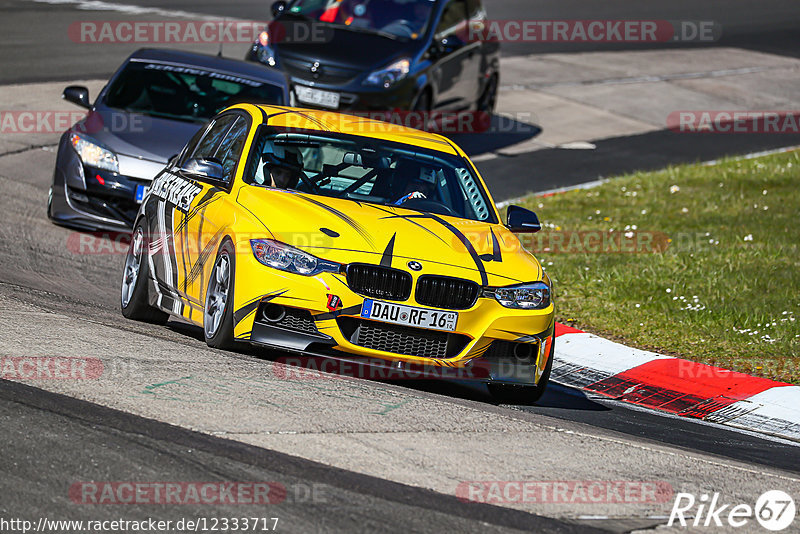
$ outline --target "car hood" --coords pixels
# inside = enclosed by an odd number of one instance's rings
[[[388,265],[409,271],[408,263],[414,260],[423,264],[422,274],[438,272],[436,266],[444,266],[439,271],[463,270],[462,276],[483,284],[500,286],[541,279],[542,271],[539,262],[521,246],[518,238],[502,225],[424,213],[406,209],[245,185],[238,193],[237,201],[263,223],[275,239],[329,260],[343,263],[360,262]]]
[[[77,131],[82,131],[116,153],[121,155],[144,159],[164,164],[173,156],[178,154],[191,137],[202,125],[198,123],[193,123],[166,119],[102,107],[98,107],[72,128]]]
[[[288,39],[274,45],[279,61],[283,58],[310,62],[319,61],[323,67],[327,64],[346,67],[361,71],[382,68],[401,56],[413,56],[419,41],[397,39],[393,39],[377,34],[349,30],[324,24],[320,39],[324,39],[323,45],[311,38],[291,43]]]

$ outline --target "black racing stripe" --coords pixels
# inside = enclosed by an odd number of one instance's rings
[[[199,226],[197,234],[197,243],[198,259],[202,248],[202,241],[203,229],[205,218],[205,206],[200,212],[200,219]],[[203,279],[202,272],[204,270],[204,266],[201,266],[201,280]],[[188,282],[185,277],[185,285],[188,286]],[[201,292],[202,295],[202,289]]]
[[[168,256],[164,261],[170,263],[172,274],[172,279],[168,281],[169,290],[177,300],[179,287],[177,282],[178,278],[178,270],[177,255],[174,244],[175,226],[174,215],[177,209],[168,209],[169,203],[165,201],[165,231],[169,233],[165,236],[166,242],[166,252]]]
[[[234,312],[233,317],[234,327],[246,317],[257,309],[260,304],[260,300],[257,300],[242,307]]]
[[[297,111],[293,111],[292,113],[296,114],[315,124],[320,127],[323,131],[330,132],[330,128],[325,124],[319,120],[311,116],[301,112]]]
[[[446,244],[447,242],[434,232],[422,225],[412,219],[413,215],[409,216],[404,215],[395,213],[380,206],[372,204],[365,204],[368,206],[381,211],[385,213],[389,214],[389,217],[384,217],[381,219],[399,218],[403,219],[411,223],[427,232],[441,241]]]
[[[282,289],[271,293],[257,297],[253,299],[239,309],[235,311],[233,315],[234,327],[251,313],[255,311],[262,302],[268,302],[282,295],[288,291],[288,289]]]
[[[319,314],[314,316],[314,321],[321,321],[325,320],[334,319],[340,315],[349,315],[360,314],[361,310],[361,305],[357,305],[346,308],[339,309],[332,312],[327,312]]]
[[[200,254],[197,260],[189,272],[187,279],[187,284],[192,283],[200,274],[204,272],[204,266],[206,262],[216,250],[216,246],[220,239],[224,229],[220,229],[212,238]]]
[[[211,188],[197,204],[194,208],[192,208],[184,219],[182,219],[180,230],[182,230],[183,225],[187,224],[202,210],[206,208],[211,204],[222,197],[215,197],[211,194],[214,189],[216,189],[215,193],[216,192],[224,190],[217,188]]]
[[[502,257],[500,245],[496,236],[490,227],[490,231],[492,239],[492,262],[503,262]]]
[[[482,285],[488,285],[488,279],[483,262],[472,244],[463,233],[451,224],[434,214],[426,213],[411,215],[402,215],[396,214],[388,218],[401,218],[406,220],[410,220],[415,218],[420,219],[430,219],[437,222],[446,228],[458,238],[467,250],[474,262],[481,276]]]
[[[396,236],[395,232],[392,237],[388,243],[386,248],[383,253],[380,263],[381,266],[386,267],[391,267],[392,265],[393,252]]]
[[[342,220],[358,232],[361,236],[370,246],[374,250],[375,248],[373,239],[363,226],[350,216],[340,211],[314,199],[308,197],[302,194],[296,194],[295,197],[300,198],[317,206],[322,208],[336,216]]]
[[[197,208],[201,207],[206,202],[211,199],[212,196],[218,192],[224,191],[223,189],[215,186],[211,186],[206,192],[203,197],[199,200],[197,204]],[[192,210],[195,211],[197,210]]]
[[[454,226],[443,219],[433,214],[428,214],[429,217],[442,225],[454,234],[464,246],[472,258],[481,276],[482,283],[483,287],[488,285],[488,277],[483,262],[472,244],[464,234]]]
[[[186,258],[189,252],[188,241],[188,224],[185,224],[185,220],[188,214],[183,213],[182,216],[183,218],[181,235],[182,241],[181,254],[183,278],[183,292],[185,295],[187,286],[186,282],[187,272],[187,267]]]

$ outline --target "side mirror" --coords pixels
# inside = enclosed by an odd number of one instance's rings
[[[222,165],[217,161],[201,158],[192,158],[183,165],[180,170],[181,172],[189,175],[194,178],[204,181],[219,184],[224,184]]]
[[[89,89],[83,86],[67,86],[62,93],[62,98],[81,107],[88,109],[92,108],[89,99]]]
[[[513,232],[518,233],[535,233],[541,230],[541,225],[536,213],[516,205],[509,205],[507,212],[507,222],[506,226]]]
[[[273,18],[277,18],[286,10],[287,6],[287,2],[283,0],[280,0],[273,3],[271,7]]]
[[[465,46],[464,40],[455,35],[449,35],[440,40],[440,50],[443,55],[448,55],[452,53]]]

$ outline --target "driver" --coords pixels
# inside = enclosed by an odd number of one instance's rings
[[[276,149],[283,152],[283,157],[278,156],[275,152],[271,152],[262,154],[263,168],[263,175],[269,177],[271,187],[285,189],[296,189],[303,171],[303,157],[299,150],[295,147],[287,147],[275,146]]]
[[[411,199],[425,199],[432,198],[436,193],[436,169],[430,167],[414,164],[415,169],[409,174],[411,176],[406,185],[404,195],[394,202],[395,205],[400,205]],[[404,171],[408,173],[410,169]]]

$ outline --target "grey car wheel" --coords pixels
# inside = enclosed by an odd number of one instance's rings
[[[149,269],[146,250],[147,244],[143,226],[140,224],[135,227],[131,237],[131,242],[126,257],[123,272],[121,287],[121,311],[125,317],[136,320],[159,323],[167,322],[168,314],[151,306],[148,301],[147,279],[149,275]]]
[[[226,349],[235,349],[235,341],[233,335],[233,299],[235,283],[234,279],[235,269],[235,258],[232,245],[227,240],[219,250],[210,278],[206,294],[204,316],[204,336],[208,345],[215,348]]]

